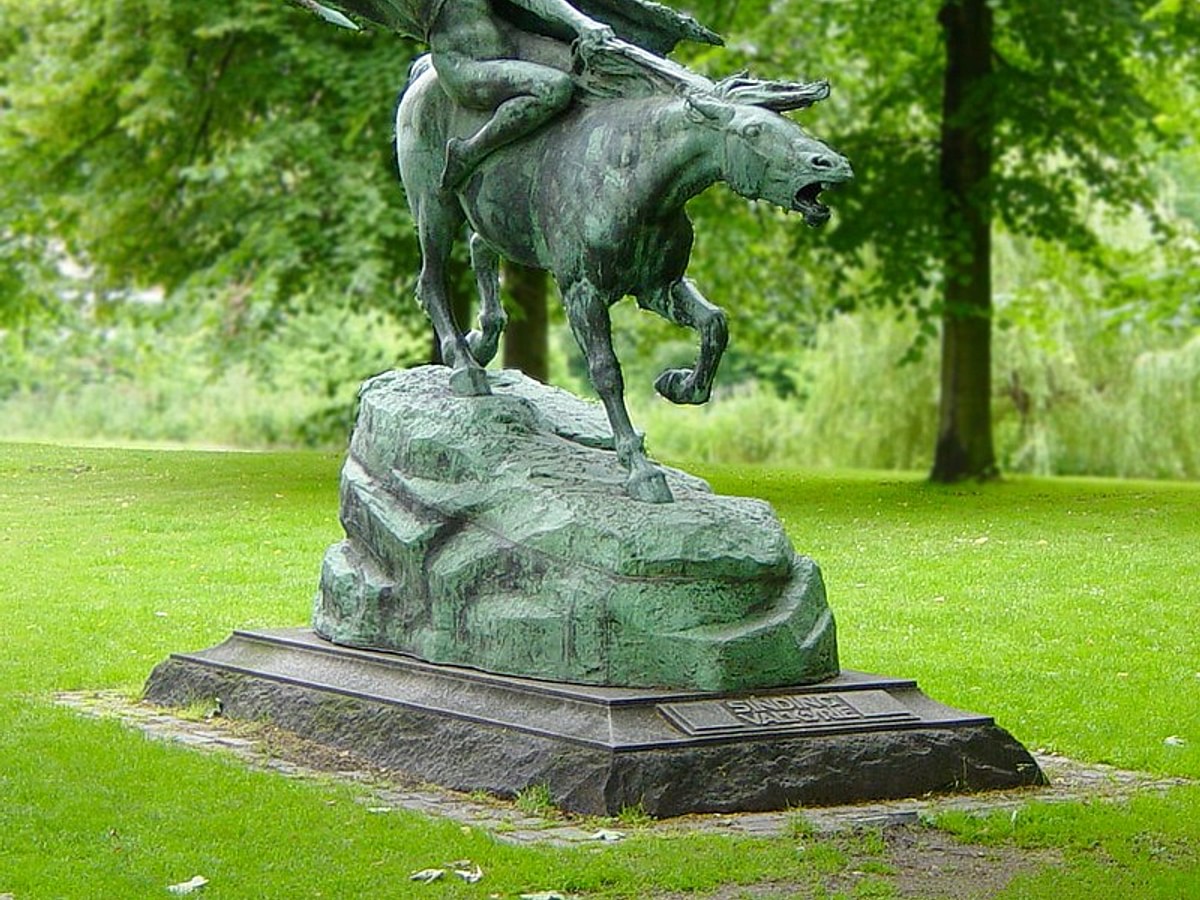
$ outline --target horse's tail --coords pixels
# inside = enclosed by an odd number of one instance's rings
[[[397,96],[393,109],[392,122],[397,121],[400,107],[408,90],[427,72],[432,69],[431,54],[427,53],[417,58],[410,67],[406,83]]]
[[[393,142],[395,157],[406,191],[421,193],[426,190],[436,188],[436,177],[432,187],[425,185],[425,174],[413,160],[430,152],[440,156],[444,153],[446,119],[445,110],[440,107],[448,100],[436,86],[436,73],[428,53],[414,60],[409,70],[407,82],[399,94],[393,116],[394,127]],[[410,204],[416,198],[410,192]]]
[[[406,93],[418,79],[432,68],[431,54],[427,53],[416,58],[410,67],[406,83],[397,96],[393,111],[393,120]]]
[[[432,67],[432,61],[431,54],[427,53],[418,57],[412,64],[409,70],[407,84],[406,82],[405,90],[415,82]]]

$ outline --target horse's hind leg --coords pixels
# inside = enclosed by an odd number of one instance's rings
[[[714,378],[728,341],[728,333],[725,314],[703,296],[689,279],[682,278],[661,291],[638,300],[640,305],[677,324],[689,327],[698,332],[701,346],[693,369],[667,369],[655,381],[655,389],[668,400],[678,404],[703,404],[709,399]]]
[[[478,330],[473,330],[465,337],[471,354],[480,365],[485,366],[495,357],[507,319],[500,300],[499,267],[499,256],[478,234],[472,233],[470,240],[470,254],[481,302]]]
[[[649,462],[645,455],[642,436],[633,427],[623,400],[624,385],[620,366],[612,346],[610,320],[607,302],[589,282],[579,281],[564,290],[564,301],[569,322],[587,362],[590,379],[605,407],[613,432],[618,458],[629,472],[625,490],[636,500],[658,503],[671,502],[673,498],[662,471]]]
[[[467,396],[490,394],[485,370],[476,362],[461,331],[455,323],[449,302],[447,280],[447,265],[454,234],[461,225],[461,216],[442,204],[426,202],[419,205],[417,215],[418,230],[422,259],[422,266],[417,289],[419,301],[433,324],[444,363],[451,367],[450,386],[454,393]]]

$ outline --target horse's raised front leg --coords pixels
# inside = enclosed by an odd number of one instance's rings
[[[454,235],[461,224],[461,214],[446,205],[435,202],[425,202],[418,205],[417,220],[422,262],[422,266],[417,288],[419,301],[433,324],[444,363],[451,367],[450,386],[454,393],[465,396],[490,394],[485,371],[475,360],[461,331],[455,323],[448,297],[447,264]]]
[[[623,400],[624,385],[620,366],[612,346],[610,320],[607,302],[589,282],[581,281],[569,286],[564,292],[564,303],[571,328],[587,362],[590,379],[604,405],[613,431],[618,459],[629,472],[626,487],[628,494],[637,500],[656,503],[672,502],[673,498],[663,473],[646,459],[642,435],[633,428]]]
[[[682,278],[661,291],[638,300],[642,306],[677,324],[692,328],[698,333],[700,340],[699,352],[693,369],[667,369],[656,380],[654,389],[665,398],[677,404],[703,404],[709,399],[714,378],[728,341],[728,333],[725,314],[703,296],[689,279]]]
[[[485,366],[495,357],[507,319],[500,299],[499,266],[499,255],[476,233],[472,233],[470,240],[470,254],[480,298],[479,329],[471,331],[466,337],[471,354],[480,365]]]

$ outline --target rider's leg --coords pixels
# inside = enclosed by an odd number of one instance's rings
[[[709,399],[714,378],[728,341],[728,331],[724,312],[705,298],[688,278],[681,278],[662,291],[638,299],[639,304],[673,322],[694,329],[700,337],[699,353],[693,369],[667,369],[655,381],[655,389],[668,400],[678,404],[701,404]]]
[[[471,109],[494,110],[492,117],[473,135],[465,139],[453,139],[448,143],[446,164],[442,179],[443,189],[456,188],[489,153],[529,133],[568,107],[574,87],[567,73],[542,65],[513,59],[480,61],[458,52],[440,52],[434,47],[433,64],[446,91],[458,103]]]

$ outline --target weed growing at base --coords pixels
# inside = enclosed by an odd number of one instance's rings
[[[546,784],[535,784],[518,792],[514,800],[515,806],[524,813],[531,816],[548,817],[555,815],[559,812],[554,804],[551,792]]]

